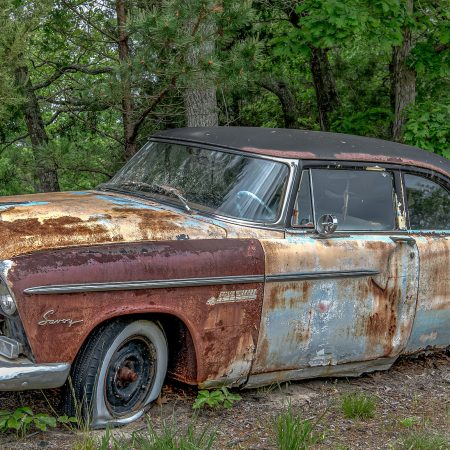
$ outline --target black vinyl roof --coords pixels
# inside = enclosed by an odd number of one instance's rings
[[[433,153],[415,147],[384,140],[344,134],[292,129],[284,129],[241,127],[201,127],[199,128],[188,128],[170,129],[158,132],[152,138],[164,138],[236,149],[247,152],[286,158],[314,159],[334,161],[345,160],[414,165],[434,170],[450,176],[450,161]]]

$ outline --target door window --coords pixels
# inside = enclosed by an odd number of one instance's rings
[[[430,180],[420,176],[409,174],[404,174],[404,181],[407,199],[410,228],[417,230],[446,230],[450,229],[450,196],[448,191],[436,183]]]
[[[306,226],[311,218],[310,204],[307,199],[312,194],[314,213],[316,220],[325,214],[331,214],[337,217],[338,223],[338,230],[372,230],[376,231],[391,230],[395,229],[396,212],[394,200],[395,196],[393,176],[390,172],[381,171],[331,169],[310,169],[311,175],[310,180],[303,172],[297,203],[298,211],[294,226]]]

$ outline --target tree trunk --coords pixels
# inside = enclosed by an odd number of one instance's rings
[[[134,131],[133,117],[134,111],[134,104],[132,94],[131,81],[129,65],[130,50],[129,47],[129,37],[126,28],[128,11],[126,7],[125,0],[116,0],[116,8],[118,35],[118,42],[119,60],[122,66],[121,77],[122,75],[121,84],[122,91],[121,93],[122,115],[124,138],[124,155],[126,159],[130,158],[136,153],[137,149],[136,137]]]
[[[218,126],[217,100],[215,87],[209,87],[205,86],[202,88],[187,88],[184,94],[184,98],[186,119],[186,125],[189,127],[203,127]],[[204,82],[200,74],[197,78],[200,82]]]
[[[340,103],[335,81],[328,58],[328,50],[309,45],[311,53],[310,61],[310,65],[316,97],[316,102],[319,114],[319,120],[321,131],[329,131],[329,115]],[[301,22],[302,16],[298,14],[291,4],[293,3],[287,2],[284,11],[288,16],[290,23],[296,28],[301,30]]]
[[[216,92],[216,88],[212,80],[203,71],[200,66],[200,60],[204,58],[213,57],[215,49],[215,42],[213,37],[215,30],[215,26],[214,21],[206,17],[203,21],[195,26],[193,33],[200,34],[206,38],[199,46],[191,46],[187,55],[187,61],[194,75],[189,85],[184,92],[184,99],[186,123],[188,127],[218,126],[218,110]]]
[[[288,84],[283,80],[266,79],[259,82],[261,86],[276,95],[280,101],[283,113],[284,123],[285,128],[297,128],[298,106],[297,101]]]
[[[38,101],[29,76],[27,66],[21,66],[16,69],[16,81],[21,88],[26,99],[23,110],[25,120],[32,145],[33,154],[36,165],[36,175],[37,181],[35,186],[36,192],[49,192],[60,191],[59,187],[57,171],[54,163],[46,154],[47,150],[48,140]]]
[[[394,141],[401,142],[403,137],[403,130],[406,119],[406,110],[410,105],[414,103],[416,94],[416,75],[415,71],[409,68],[407,64],[407,60],[410,55],[412,46],[412,33],[409,27],[403,28],[403,41],[401,46],[394,47],[393,52],[391,65],[392,91],[392,98],[394,113],[394,119],[392,127],[392,138]],[[414,0],[407,0],[407,9],[409,13],[413,12]]]
[[[319,114],[320,127],[322,131],[328,131],[330,126],[329,121],[329,115],[339,104],[339,99],[334,78],[328,58],[328,50],[310,46],[311,53],[310,64],[316,96],[316,100]]]

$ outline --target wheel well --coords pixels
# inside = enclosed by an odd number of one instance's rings
[[[189,384],[197,384],[197,364],[195,346],[191,335],[187,327],[182,320],[175,316],[168,314],[140,314],[136,315],[130,315],[122,316],[110,319],[99,324],[93,329],[81,347],[86,345],[89,339],[96,330],[107,323],[118,319],[137,320],[151,320],[160,324],[163,329],[167,340],[169,353],[168,372],[169,376],[182,382]]]

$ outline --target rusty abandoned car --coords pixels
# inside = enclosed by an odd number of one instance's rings
[[[73,411],[78,401],[90,403],[93,427],[127,423],[141,416],[148,405],[158,397],[165,376],[208,389],[220,385],[251,387],[282,381],[325,376],[353,376],[390,367],[399,355],[435,348],[446,348],[450,342],[450,161],[420,149],[369,138],[308,131],[221,127],[167,130],[156,135],[111,180],[91,191],[55,193],[5,197],[0,200],[1,309],[0,314],[0,391],[61,387],[70,378],[74,389],[65,389],[67,411]]]

